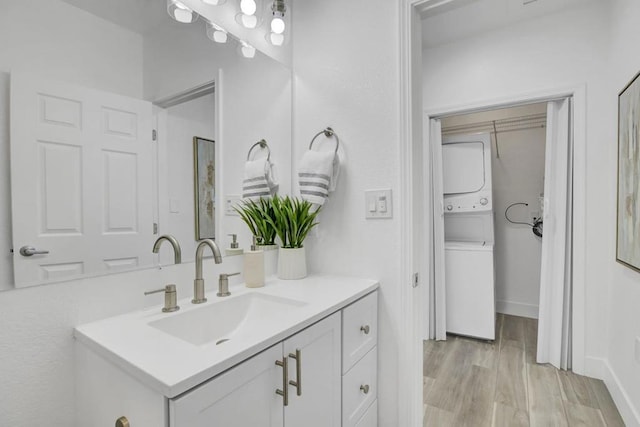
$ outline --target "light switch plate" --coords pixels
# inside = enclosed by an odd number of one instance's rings
[[[392,193],[391,189],[381,189],[377,190],[365,190],[365,217],[368,219],[385,219],[392,218],[393,214],[392,205]]]
[[[224,200],[225,214],[225,215],[230,216],[239,216],[239,215],[233,208],[234,206],[238,206],[242,198],[238,195],[227,195]]]

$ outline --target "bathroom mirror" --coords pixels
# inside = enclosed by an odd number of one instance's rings
[[[206,36],[206,20],[202,17],[193,24],[181,24],[168,17],[165,0],[27,0],[18,2],[4,2],[0,20],[0,174],[0,290],[5,290],[148,268],[174,263],[170,248],[163,246],[159,255],[151,253],[154,241],[160,234],[173,234],[182,246],[183,262],[193,261],[196,244],[193,167],[193,136],[215,140],[215,237],[222,251],[229,246],[230,234],[238,234],[241,243],[248,238],[245,228],[226,202],[240,197],[244,164],[249,146],[261,139],[267,139],[280,179],[281,192],[290,190],[291,138],[291,69],[259,51],[252,60],[242,57],[232,36],[226,44],[216,44]]]

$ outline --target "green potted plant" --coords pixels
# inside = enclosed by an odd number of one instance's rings
[[[248,226],[253,236],[255,236],[258,244],[263,250],[275,249],[275,245],[276,231],[269,219],[273,218],[274,212],[271,200],[263,198],[256,202],[249,200],[244,201],[238,206],[234,206],[234,208],[241,218]]]
[[[287,196],[283,198],[276,195],[271,201],[273,216],[266,219],[272,226],[281,242],[278,260],[278,277],[282,279],[300,279],[307,275],[305,250],[303,243],[309,232],[317,224],[316,219],[321,209],[314,209],[313,204],[307,201]]]

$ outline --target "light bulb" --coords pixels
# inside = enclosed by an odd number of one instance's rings
[[[213,40],[218,43],[226,43],[228,39],[228,34],[224,31],[215,31],[213,34]]]
[[[277,46],[282,46],[284,42],[284,35],[282,34],[277,34],[273,32],[269,34],[269,40],[272,45]]]
[[[257,7],[255,0],[241,0],[240,5],[241,10],[243,14],[248,15],[253,15],[256,13]]]
[[[256,16],[254,15],[250,15],[242,14],[240,18],[242,25],[246,28],[247,28],[251,29],[256,27],[257,26],[258,20]]]
[[[271,22],[271,31],[276,34],[282,34],[285,30],[285,23],[283,19],[279,17],[275,17]]]
[[[193,11],[183,4],[176,0],[167,0],[167,10],[170,16],[175,20],[181,23],[192,23],[196,21],[199,15]]]
[[[219,26],[210,22],[206,22],[206,33],[208,38],[213,41],[217,43],[226,43],[228,39],[228,35],[226,30]]]
[[[193,19],[193,12],[187,9],[183,9],[179,7],[174,10],[174,16],[177,21],[183,23],[191,23]]]
[[[241,53],[243,57],[248,58],[253,58],[255,57],[256,49],[252,46],[248,44],[244,43],[243,43],[241,47]]]

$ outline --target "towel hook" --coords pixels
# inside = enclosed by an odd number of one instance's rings
[[[335,132],[331,127],[328,127],[323,130],[319,132],[313,137],[309,146],[310,151],[317,137],[324,133],[325,138],[335,137],[336,141],[336,145],[335,152],[337,154],[339,146],[340,141],[338,136]]]
[[[247,159],[249,162],[253,149],[259,146],[262,149],[266,149],[267,151],[267,160],[270,161],[270,150],[268,145],[265,139],[261,139],[261,140],[257,142],[252,145],[248,152]]]

